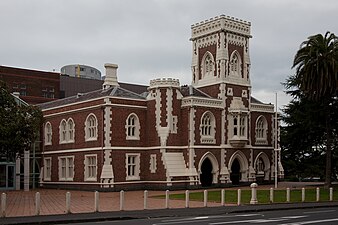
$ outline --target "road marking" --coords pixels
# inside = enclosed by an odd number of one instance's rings
[[[202,221],[207,221],[211,219],[223,218],[240,217],[247,217],[262,216],[262,214],[245,214],[241,215],[235,215],[217,216],[206,216],[194,217],[178,219],[163,220],[159,223],[152,224],[155,225],[162,225],[175,224],[179,224],[194,223],[197,221],[201,222]]]
[[[316,211],[302,212],[305,214],[310,214],[323,213],[327,213],[337,211],[335,210],[323,210],[321,211]]]
[[[307,217],[309,216],[285,216],[287,217],[282,217],[280,218],[291,219],[295,219]]]
[[[329,222],[338,221],[338,218],[334,218],[332,219],[319,220],[307,221],[298,222],[294,223],[282,224],[279,225],[298,225],[313,224],[322,223]]]
[[[284,221],[288,219],[284,219],[280,218],[281,219],[260,219],[250,220],[246,220],[230,221],[224,222],[208,223],[211,225],[229,224],[248,223],[256,223],[260,224],[261,223],[266,223],[275,222]]]

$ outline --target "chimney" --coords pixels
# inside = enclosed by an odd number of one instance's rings
[[[103,85],[103,88],[104,90],[107,89],[112,86],[119,86],[117,79],[117,70],[118,66],[117,64],[113,64],[107,63],[104,65],[106,69],[106,73]]]

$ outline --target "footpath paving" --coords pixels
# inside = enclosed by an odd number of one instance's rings
[[[141,218],[167,216],[212,215],[235,212],[280,209],[286,209],[306,207],[315,207],[338,206],[338,202],[303,203],[295,204],[280,204],[258,205],[244,205],[240,206],[228,205],[221,207],[220,203],[214,202],[208,202],[208,208],[203,207],[203,202],[195,201],[190,201],[189,208],[185,209],[185,200],[174,200],[170,199],[169,209],[165,209],[165,199],[157,198],[153,196],[164,195],[165,191],[149,191],[148,194],[147,210],[144,210],[144,204],[143,191],[135,191],[125,192],[125,206],[123,211],[120,211],[120,192],[99,192],[99,212],[94,212],[94,192],[84,191],[69,191],[71,194],[71,207],[70,205],[71,214],[66,214],[66,194],[67,190],[41,189],[36,189],[28,192],[20,191],[10,191],[6,192],[7,197],[6,212],[6,218],[0,218],[0,224],[51,224],[57,222],[61,223],[65,222],[80,221],[94,221],[111,219],[134,218]],[[283,182],[279,184],[279,189],[285,189],[286,187],[295,188],[303,187],[307,185],[321,185],[321,183],[293,183]],[[40,198],[41,210],[39,216],[35,216],[35,193],[40,192]],[[261,189],[266,189],[274,186],[260,186]],[[169,193],[184,193],[184,191],[172,191]],[[247,189],[250,187],[241,187],[241,189]]]

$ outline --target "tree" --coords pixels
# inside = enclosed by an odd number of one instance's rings
[[[29,150],[36,139],[37,139],[42,121],[42,113],[37,107],[28,105],[21,105],[16,102],[14,98],[9,92],[4,83],[0,81],[0,156],[4,156],[8,161],[13,161],[17,153],[22,154],[25,150]]]
[[[326,150],[326,159],[325,186],[328,187],[331,185],[332,167],[332,151],[333,133],[334,129],[331,125],[335,122],[333,114],[333,105],[337,99],[338,87],[338,38],[333,33],[327,32],[325,35],[319,34],[311,36],[305,41],[301,45],[295,56],[292,68],[296,69],[295,74],[289,77],[286,82],[285,85],[288,90],[287,92],[295,99],[307,99],[312,101],[321,107],[321,111],[325,119],[325,134],[326,138],[325,142]]]

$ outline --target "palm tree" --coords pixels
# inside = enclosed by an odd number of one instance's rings
[[[333,33],[327,32],[325,35],[319,34],[311,36],[305,41],[301,45],[295,56],[292,68],[296,69],[295,74],[288,79],[286,85],[286,89],[292,89],[289,93],[295,98],[305,97],[316,102],[323,107],[325,113],[326,141],[326,161],[325,182],[325,186],[328,187],[331,185],[332,157],[332,129],[331,125],[332,121],[332,111],[330,106],[332,105],[333,101],[337,100],[338,88],[338,38]]]

